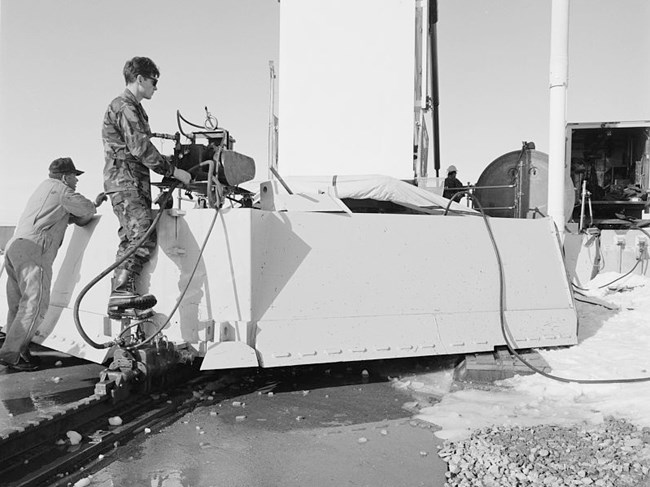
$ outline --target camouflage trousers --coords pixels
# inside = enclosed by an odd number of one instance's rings
[[[128,190],[109,194],[114,212],[118,219],[120,226],[118,232],[120,241],[116,257],[117,261],[132,250],[145,235],[153,220],[150,197],[144,195],[138,190]],[[139,275],[143,267],[150,259],[156,248],[157,242],[156,230],[154,228],[139,248],[118,267]]]

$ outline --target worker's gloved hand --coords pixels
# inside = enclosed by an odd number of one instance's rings
[[[192,178],[191,174],[188,172],[184,170],[178,168],[174,168],[173,177],[181,182],[186,185],[190,183]]]
[[[102,192],[98,194],[95,199],[94,202],[95,207],[98,207],[109,198],[108,197],[104,192]]]
[[[173,198],[169,190],[165,191],[162,191],[158,196],[153,202],[155,204],[160,206],[160,209],[171,209],[173,206]]]

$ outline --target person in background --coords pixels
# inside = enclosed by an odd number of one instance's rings
[[[151,208],[152,202],[150,179],[150,170],[167,177],[172,177],[187,185],[191,180],[190,173],[173,166],[171,158],[161,155],[151,141],[151,132],[147,115],[141,103],[143,99],[149,100],[157,90],[160,72],[155,63],[147,57],[134,57],[126,62],[123,73],[127,88],[109,104],[104,116],[102,134],[105,160],[104,173],[104,190],[111,200],[113,210],[119,221],[118,235],[120,240],[116,260],[120,260],[143,239],[153,220]],[[144,266],[150,259],[156,247],[157,239],[153,230],[136,251],[115,269],[112,281],[112,289],[108,306],[108,316],[117,320],[123,316],[146,317],[153,314],[151,307],[156,304],[156,298],[150,294],[140,295],[136,290],[136,282]]]
[[[49,178],[41,183],[29,199],[5,251],[5,270],[7,274],[6,288],[8,308],[5,339],[0,350],[0,364],[17,371],[32,371],[38,369],[38,359],[30,354],[29,345],[44,318],[49,305],[53,263],[69,223],[84,226],[90,222],[98,206],[107,198],[101,192],[93,202],[76,192],[78,177],[84,172],[77,170],[71,158],[65,157],[54,160],[49,167]]]
[[[463,188],[464,186],[461,181],[457,179],[457,169],[454,165],[450,165],[447,170],[447,177],[445,178],[444,185],[443,197],[449,199],[450,199],[457,193],[461,191],[459,188]]]

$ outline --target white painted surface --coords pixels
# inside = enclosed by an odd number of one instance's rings
[[[403,178],[413,176],[414,84],[415,54],[415,2],[410,0],[314,0],[283,0],[280,11],[279,128],[279,171],[282,176],[300,175],[353,174],[383,174]]]
[[[609,286],[610,282],[623,276],[617,272],[603,272],[587,284],[585,294],[619,311],[608,311],[603,306],[580,305],[580,325],[579,342],[576,346],[538,351],[556,376],[572,382],[560,382],[538,374],[520,375],[493,383],[490,388],[467,388],[451,392],[448,386],[440,393],[441,374],[429,371],[409,377],[395,383],[401,390],[414,388],[407,381],[421,385],[417,392],[421,394],[432,390],[439,395],[444,395],[441,401],[432,406],[421,409],[418,419],[429,421],[441,427],[436,436],[454,441],[461,441],[476,429],[491,426],[520,427],[527,428],[541,424],[565,426],[590,424],[599,425],[609,416],[619,419],[623,418],[640,427],[650,427],[650,388],[648,382],[628,383],[616,383],[617,380],[648,377],[650,368],[650,298],[648,277],[632,274]],[[578,380],[611,380],[612,384],[578,384]]]
[[[650,240],[647,235],[647,229],[640,230],[636,229],[603,229],[596,235],[583,234],[571,235],[567,234],[565,240],[566,259],[568,272],[575,283],[583,288],[599,275],[609,273],[628,274],[632,276],[639,276],[650,277],[650,255],[648,251]]]
[[[294,212],[273,212],[249,209],[230,209],[219,212],[213,230],[209,232],[215,211],[189,208],[182,217],[166,212],[159,222],[159,248],[140,287],[158,296],[155,323],[162,326],[187,285],[195,263],[200,262],[180,307],[163,332],[174,343],[187,343],[211,365],[237,367],[251,363],[254,352],[262,367],[483,351],[505,343],[500,332],[498,270],[494,253],[482,217]],[[575,311],[556,234],[550,218],[533,220],[491,219],[506,273],[506,320],[520,348],[575,344],[577,330]],[[82,341],[73,324],[71,309],[80,290],[113,261],[117,240],[115,219],[101,217],[94,225],[69,232],[56,260],[52,302],[40,340],[47,346],[101,363],[106,351],[96,351]],[[103,344],[118,334],[120,323],[107,321],[104,315],[110,290],[108,276],[87,294],[80,307],[83,327],[92,339]],[[216,347],[217,342],[238,342],[248,346]],[[198,254],[208,233],[209,237],[201,259]],[[0,314],[6,314],[6,301],[0,300]]]
[[[457,353],[486,350],[505,343],[500,331],[498,266],[482,218],[470,217],[358,214],[348,215],[285,213],[264,213],[258,241],[276,242],[254,252],[253,273],[258,275],[253,314],[258,330],[255,346],[259,353],[262,366]],[[521,348],[576,343],[576,317],[556,234],[550,219],[533,220],[491,219],[505,268],[508,324]]]
[[[565,208],[565,179],[570,179],[565,153],[566,103],[567,99],[568,77],[568,46],[569,24],[569,0],[552,0],[551,31],[550,74],[550,86],[549,101],[550,105],[549,128],[549,174],[548,197],[548,215],[552,217],[556,224],[562,241],[564,240]]]

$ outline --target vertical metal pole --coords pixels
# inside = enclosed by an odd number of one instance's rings
[[[645,129],[644,133],[646,138],[644,148],[644,152],[641,160],[642,168],[641,187],[643,191],[647,191],[650,187],[650,177],[649,179],[650,171],[650,130]],[[643,214],[647,214],[647,211],[644,210]]]
[[[521,195],[520,198],[520,210],[519,218],[527,219],[530,209],[530,181],[531,159],[531,150],[528,146],[528,142],[524,142],[523,146],[521,163],[520,184]]]
[[[586,178],[582,183],[581,201],[580,222],[579,227],[579,231],[582,231],[584,227],[585,201],[587,192],[586,187]]]
[[[414,142],[413,175],[419,186],[419,177],[426,176],[426,163],[425,159],[427,152],[424,147],[425,121],[424,117],[427,110],[427,78],[428,64],[426,56],[428,41],[428,24],[426,10],[426,3],[421,0],[416,0],[415,19],[415,48],[414,111]]]
[[[561,241],[564,241],[564,230],[566,221],[565,214],[564,192],[566,172],[565,141],[566,119],[566,95],[568,83],[568,41],[569,19],[569,0],[552,0],[550,67],[550,109],[549,132],[549,173],[548,196],[548,213],[553,219],[559,232]]]
[[[520,153],[516,168],[516,175],[514,187],[515,194],[514,197],[514,209],[513,218],[527,218],[530,210],[530,183],[531,151],[529,143],[524,141],[522,144],[522,149]]]
[[[513,218],[520,218],[521,196],[521,158],[517,164],[516,175],[514,186],[514,193]]]
[[[440,146],[439,123],[439,93],[438,70],[437,39],[437,25],[438,19],[437,0],[429,0],[429,23],[430,51],[431,64],[432,118],[433,150],[433,158],[435,173],[435,177],[439,177],[440,161]]]
[[[268,150],[268,155],[267,178],[271,180],[271,168],[275,168],[275,155],[277,152],[275,132],[275,83],[276,75],[273,61],[269,61],[270,89],[269,112]]]

